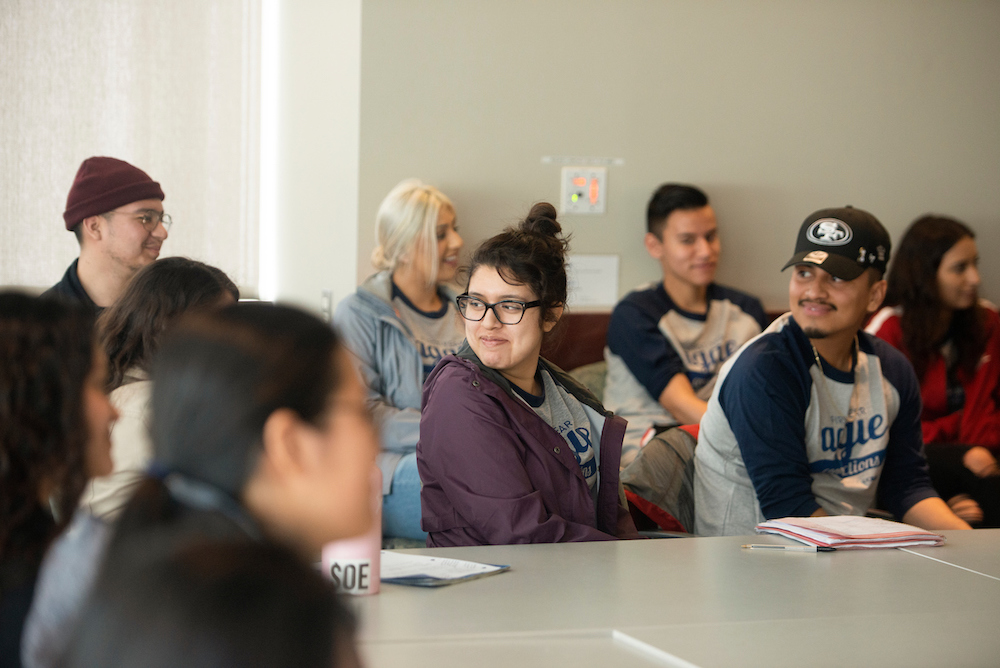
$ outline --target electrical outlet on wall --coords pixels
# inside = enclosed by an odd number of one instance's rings
[[[606,207],[607,177],[607,168],[602,166],[566,166],[561,169],[561,213],[568,214],[604,214]]]

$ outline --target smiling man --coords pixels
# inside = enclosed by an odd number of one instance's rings
[[[631,292],[614,308],[609,325],[605,353],[608,370],[604,396],[604,406],[627,419],[629,424],[622,460],[626,465],[637,453],[643,434],[652,425],[693,424],[700,420],[722,364],[745,342],[759,333],[767,323],[761,302],[753,296],[714,283],[721,247],[715,213],[704,192],[693,186],[669,183],[658,187],[647,207],[647,231],[644,242],[649,255],[661,265],[663,282]]]
[[[80,256],[68,268],[61,281],[44,293],[80,303],[96,314],[116,301],[127,283],[138,270],[157,259],[163,242],[167,237],[171,219],[163,211],[164,194],[159,184],[141,170],[126,162],[111,157],[90,157],[81,164],[69,193],[64,218],[66,229],[74,232],[80,245]]]
[[[932,530],[970,528],[934,493],[922,451],[919,386],[906,357],[884,342],[861,331],[865,318],[880,306],[887,286],[882,278],[890,253],[890,237],[878,220],[868,212],[848,207],[820,210],[808,217],[801,227],[794,255],[783,269],[792,268],[789,291],[790,309],[723,366],[702,423],[696,452],[695,495],[696,532],[701,535],[751,535],[757,522],[781,517],[839,514],[862,515],[876,506],[911,524]]]

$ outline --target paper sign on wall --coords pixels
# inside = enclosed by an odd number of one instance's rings
[[[569,285],[569,295],[568,300],[570,308],[593,307],[612,307],[618,302],[619,266],[620,259],[618,255],[570,254],[567,260],[567,269]]]

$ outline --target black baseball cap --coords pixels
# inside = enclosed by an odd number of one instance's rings
[[[801,264],[812,264],[843,280],[853,280],[862,274],[867,268],[872,267],[884,273],[890,256],[891,244],[889,233],[871,213],[849,206],[843,208],[830,208],[817,211],[806,218],[799,231],[794,254],[782,269]]]

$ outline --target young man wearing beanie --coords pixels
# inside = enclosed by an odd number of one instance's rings
[[[882,277],[891,252],[889,235],[875,217],[865,211],[849,207],[816,211],[801,226],[794,255],[782,270],[792,267],[789,292],[791,309],[733,356],[722,369],[701,424],[695,456],[695,498],[696,532],[701,535],[751,535],[757,522],[786,516],[861,515],[878,506],[905,522],[931,530],[970,528],[937,496],[930,482],[922,450],[919,385],[907,358],[886,343],[860,330],[867,316],[880,306],[887,286]]]
[[[64,217],[66,229],[74,232],[80,245],[80,256],[68,268],[61,281],[44,293],[80,303],[97,313],[117,300],[127,283],[138,270],[156,260],[171,221],[169,216],[163,213],[164,194],[159,184],[141,170],[126,162],[108,157],[90,157],[81,164],[69,193]]]

